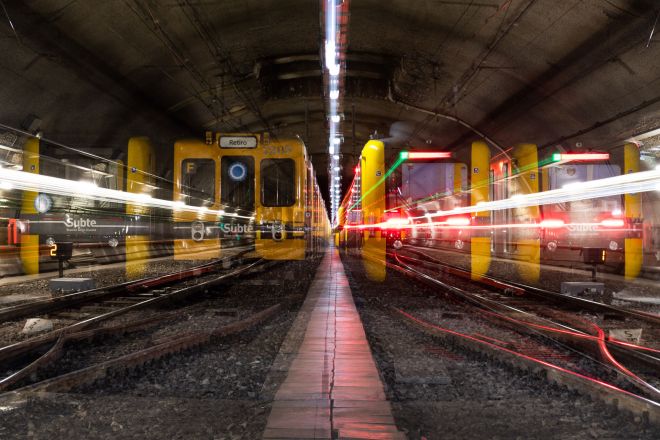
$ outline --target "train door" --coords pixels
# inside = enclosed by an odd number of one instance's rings
[[[493,226],[493,242],[490,249],[497,254],[506,254],[510,252],[510,239],[509,235],[511,231],[509,227],[511,219],[511,211],[507,209],[503,210],[496,210],[491,213],[491,223]],[[490,170],[491,200],[503,200],[509,198],[510,188],[509,190],[510,180],[510,161],[502,161],[495,164],[495,166]]]
[[[217,229],[215,225],[218,219],[211,211],[219,208],[218,185],[218,166],[217,153],[212,146],[196,141],[179,141],[175,143],[174,156],[174,200],[181,203],[182,209],[174,211],[173,216],[175,236],[174,245],[174,254],[176,260],[193,260],[218,258],[221,252]]]
[[[310,255],[314,252],[312,226],[313,196],[312,198],[313,190],[313,174],[311,162],[305,163],[306,175],[305,182],[303,186],[304,196],[304,234],[306,245],[306,254]]]
[[[252,245],[254,238],[254,229],[251,223],[245,219],[250,218],[255,212],[255,160],[252,155],[234,154],[224,154],[220,160],[220,200],[224,210],[228,215],[223,217],[219,225],[220,229],[221,244],[223,249],[234,248],[240,245]]]
[[[489,171],[489,199],[492,201],[496,200],[495,187],[495,170],[491,167]],[[492,234],[491,247],[491,254],[495,255],[496,251],[497,234],[493,232]],[[495,213],[491,211],[490,221],[491,227],[491,231],[494,231],[493,227],[495,223]]]

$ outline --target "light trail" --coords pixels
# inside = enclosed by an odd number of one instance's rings
[[[0,168],[0,185],[10,185],[15,190],[19,190],[51,194],[68,197],[92,200],[100,200],[108,202],[133,204],[149,208],[161,208],[171,210],[180,213],[184,212],[196,214],[203,216],[225,216],[248,219],[253,219],[253,216],[245,216],[234,213],[225,213],[224,209],[215,210],[204,207],[198,207],[187,205],[183,202],[154,198],[147,194],[141,193],[132,193],[98,187],[88,182],[81,182],[15,170]]]

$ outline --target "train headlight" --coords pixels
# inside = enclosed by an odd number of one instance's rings
[[[454,241],[454,247],[459,250],[461,250],[463,249],[465,244],[464,244],[463,240],[459,240],[461,239]]]
[[[617,242],[613,240],[609,242],[609,249],[613,251],[614,251],[618,250],[619,246]]]
[[[233,181],[237,182],[241,182],[245,180],[247,176],[248,172],[247,166],[241,162],[235,162],[229,166],[228,171],[229,176]]]
[[[548,251],[553,252],[557,250],[558,246],[557,242],[555,241],[549,241],[546,246],[548,250]]]
[[[403,246],[402,242],[400,240],[396,240],[393,242],[393,246],[395,250],[400,250]]]
[[[205,233],[205,228],[204,223],[199,221],[196,221],[191,224],[191,237],[193,241],[198,242],[202,241],[204,239]]]
[[[272,229],[272,236],[273,240],[278,241],[279,241],[283,240],[284,236],[284,226],[281,222],[277,222],[273,224]]]
[[[52,247],[55,245],[55,239],[52,237],[48,237],[45,242],[47,246]]]
[[[113,237],[108,240],[108,245],[113,248],[117,247],[119,243],[119,241],[115,238]]]

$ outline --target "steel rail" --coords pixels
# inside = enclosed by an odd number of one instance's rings
[[[211,288],[223,283],[256,267],[263,264],[265,260],[261,259],[226,274],[221,275],[210,280],[186,287],[115,310],[96,316],[50,332],[44,335],[25,341],[15,343],[0,348],[0,365],[15,361],[18,358],[47,346],[57,340],[64,333],[78,333],[102,322],[129,312],[145,308],[182,300],[196,293],[207,291]]]
[[[173,283],[182,281],[215,271],[235,259],[241,258],[248,250],[233,256],[224,258],[169,274],[129,281],[115,285],[97,288],[65,295],[49,299],[39,300],[0,309],[0,322],[10,321],[32,315],[48,313],[65,308],[78,306],[88,302],[103,300],[125,294],[140,292]]]
[[[486,277],[508,285],[515,289],[521,289],[532,295],[564,305],[568,303],[575,305],[588,310],[624,315],[657,325],[660,325],[660,316],[601,303],[591,300],[564,295],[558,292],[548,290],[509,280],[503,281],[493,277]],[[420,251],[414,250],[409,250],[412,252],[422,256],[433,263],[447,267],[454,271],[461,271],[469,275],[470,272],[456,266],[442,262]]]
[[[198,331],[179,336],[145,349],[103,362],[20,388],[15,392],[66,392],[77,386],[88,384],[105,378],[112,373],[121,372],[140,366],[148,362],[186,350],[209,343],[214,339],[235,334],[248,329],[268,319],[280,310],[280,304],[276,304],[245,319],[222,326],[210,331]]]
[[[395,257],[400,266],[389,263],[392,267],[407,275],[419,278],[426,282],[443,287],[470,303],[486,310],[485,313],[509,323],[515,325],[517,330],[523,329],[527,332],[545,337],[554,342],[567,341],[573,344],[578,343],[582,346],[588,340],[597,342],[598,353],[617,373],[623,379],[653,395],[660,397],[660,390],[630,371],[618,362],[610,352],[611,344],[617,341],[606,341],[602,329],[594,323],[590,324],[596,328],[597,336],[593,336],[587,333],[567,326],[497,301],[484,298],[450,285],[417,270],[407,265],[396,255]],[[641,355],[631,347],[615,345],[617,352],[647,364],[652,364],[656,369],[660,364],[660,360],[645,353]],[[539,325],[532,322],[527,322],[512,318],[502,313],[503,310],[527,316],[533,319],[541,319],[556,328]],[[596,362],[594,358],[589,358]]]
[[[423,320],[408,313],[401,309],[393,308],[394,312],[404,319],[408,323],[433,336],[448,340],[467,349],[488,355],[518,369],[536,372],[544,371],[547,379],[556,383],[581,392],[618,408],[627,410],[648,420],[655,424],[660,424],[660,403],[617,387],[611,384],[598,380],[516,351],[473,336],[451,330]]]

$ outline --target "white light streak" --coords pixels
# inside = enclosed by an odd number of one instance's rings
[[[95,183],[88,181],[79,181],[75,186],[75,192],[79,194],[91,194],[95,192],[98,188],[98,187]]]
[[[224,215],[224,210],[211,210],[205,207],[197,207],[186,205],[181,201],[174,201],[154,198],[145,193],[131,193],[99,187],[90,182],[80,182],[54,177],[3,168],[0,171],[0,181],[10,185],[15,189],[19,190],[45,193],[67,197],[74,197],[92,200],[100,200],[110,202],[135,204],[150,208],[159,208],[201,214]],[[243,218],[251,218],[248,216],[235,216]]]
[[[467,214],[476,212],[493,211],[561,203],[591,199],[660,190],[660,169],[658,170],[633,173],[580,183],[579,187],[570,187],[530,194],[516,196],[502,200],[486,202],[479,202],[474,206],[463,207],[445,211],[437,211],[433,216],[444,216],[460,214]],[[420,216],[415,218],[420,219],[425,217]]]

